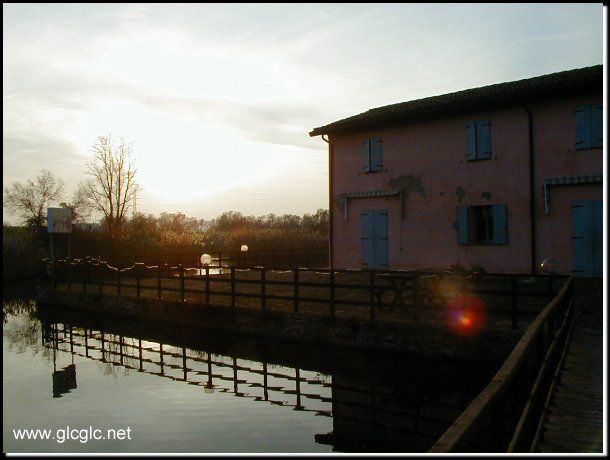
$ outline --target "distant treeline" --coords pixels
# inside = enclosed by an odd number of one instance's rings
[[[291,214],[258,216],[245,216],[239,212],[229,211],[212,220],[197,219],[181,213],[163,213],[158,217],[148,214],[137,214],[125,222],[120,238],[110,238],[103,225],[96,229],[88,230],[74,226],[72,234],[54,234],[54,254],[56,258],[67,257],[69,245],[72,258],[91,256],[113,259],[118,257],[125,258],[156,254],[187,254],[226,251],[239,251],[242,244],[248,245],[249,250],[320,248],[328,246],[329,226],[328,210],[319,209],[316,213],[300,216]],[[33,267],[37,267],[38,259],[49,256],[49,235],[45,232],[28,232],[24,227],[4,227],[3,236],[5,278],[13,271],[10,267],[25,263],[31,272]],[[25,268],[18,273],[29,271]],[[23,258],[32,261],[26,263]]]

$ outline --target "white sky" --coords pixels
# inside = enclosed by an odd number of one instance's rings
[[[181,212],[197,218],[212,218],[229,209],[255,215],[311,212],[328,206],[327,146],[319,137],[309,138],[310,129],[380,106],[486,85],[603,63],[603,5],[599,4],[38,4],[3,4],[3,185],[35,177],[45,167],[64,179],[68,200],[77,183],[86,178],[86,165],[97,137],[106,134],[132,142],[138,181],[143,188],[138,197],[138,211],[158,215],[162,212]],[[17,223],[18,219],[4,211],[2,220]]]

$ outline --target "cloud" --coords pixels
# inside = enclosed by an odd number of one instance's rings
[[[182,143],[181,152],[201,152],[201,138],[220,126],[225,137],[214,148],[245,148],[247,155],[281,155],[302,165],[305,159],[326,151],[326,144],[307,134],[313,128],[380,106],[490,84],[599,63],[602,59],[602,5],[511,5],[301,4],[297,5],[149,4],[7,4],[3,6],[3,77],[4,180],[8,182],[36,174],[39,165],[56,165],[76,180],[96,133],[107,134],[109,125],[122,127],[148,137],[149,157],[163,157],[164,151],[151,149],[157,144],[168,145],[175,133],[161,135],[144,120],[155,118],[162,130],[170,118],[175,132],[188,131],[191,144]],[[112,113],[132,104],[138,107],[128,113],[142,116],[142,120],[131,120],[123,113]],[[296,175],[290,179],[308,184],[308,177]]]
[[[23,180],[31,178],[43,167],[63,178],[67,186],[76,182],[69,179],[85,175],[87,158],[77,152],[72,144],[54,136],[27,130],[20,131],[14,131],[3,136],[3,164],[4,174],[10,176],[12,180]]]

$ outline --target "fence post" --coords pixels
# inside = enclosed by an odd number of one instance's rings
[[[184,266],[181,264],[179,264],[179,270],[180,284],[180,288],[181,302],[184,302],[185,298],[184,285]]]
[[[206,274],[205,281],[206,301],[206,305],[209,305],[210,301],[210,294],[209,290],[210,285],[209,280],[210,282],[209,274],[209,265],[206,265]]]
[[[374,288],[375,280],[375,276],[373,271],[369,272],[369,283],[370,305],[370,319],[373,320],[375,319],[375,286]]]
[[[101,348],[102,362],[105,362],[105,358],[104,351],[105,353],[104,347],[104,343],[105,341],[104,336],[104,332],[102,331],[100,331],[101,343]]]
[[[299,308],[299,269],[297,266],[294,270],[294,312],[298,314]]]
[[[101,260],[99,262],[99,294],[103,294],[104,278],[104,266]]]
[[[162,294],[161,283],[162,283],[161,279],[161,275],[162,271],[160,263],[158,261],[157,268],[157,300],[161,300]]]
[[[235,267],[231,266],[233,267],[230,267],[231,290],[231,305],[234,309],[235,305]]]
[[[295,372],[296,388],[295,387],[297,400],[296,403],[296,408],[301,408],[301,399],[300,380],[301,382],[300,375],[300,370],[297,368],[295,368]]]
[[[182,347],[182,360],[183,376],[183,380],[186,381],[187,381],[187,365],[186,348],[184,347]]]
[[[122,366],[124,361],[123,356],[123,336],[121,335],[119,335],[119,349],[120,363]]]
[[[511,311],[512,325],[512,329],[516,329],[517,321],[517,280],[515,275],[511,275]]]
[[[83,292],[86,292],[87,277],[88,271],[89,261],[87,260],[85,260],[83,264],[83,269],[82,274],[83,278],[82,280],[83,288]]]
[[[330,275],[330,308],[331,316],[335,316],[335,274],[334,269],[331,268]]]
[[[414,274],[413,283],[414,306],[414,316],[416,321],[418,321],[419,317],[419,311],[421,306],[420,297],[420,290],[418,274],[416,273]]]
[[[52,281],[53,289],[56,290],[57,286],[57,274],[58,264],[59,266],[58,261],[52,261],[50,262],[52,269]]]
[[[263,267],[261,267],[261,309],[264,310],[266,309],[266,269]]]
[[[88,337],[88,330],[86,327],[84,330],[84,338],[85,352],[85,356],[88,357],[89,357]]]
[[[117,286],[117,295],[120,296],[121,294],[121,276],[122,270],[119,268],[117,268],[117,275],[118,279]]]
[[[68,291],[71,291],[72,271],[72,262],[70,261],[67,262],[68,266]]]
[[[143,361],[142,344],[142,340],[140,339],[138,339],[138,345],[139,363],[139,370],[142,371],[143,369]]]
[[[141,273],[140,275],[140,263],[136,263],[135,265],[136,277],[136,298],[140,298],[141,287],[140,280]]]

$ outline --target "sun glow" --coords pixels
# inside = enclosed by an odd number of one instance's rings
[[[446,325],[452,333],[462,336],[472,336],[478,334],[482,329],[486,323],[487,318],[485,305],[483,301],[480,297],[473,295],[468,294],[464,295],[460,295],[447,303],[445,315]]]

